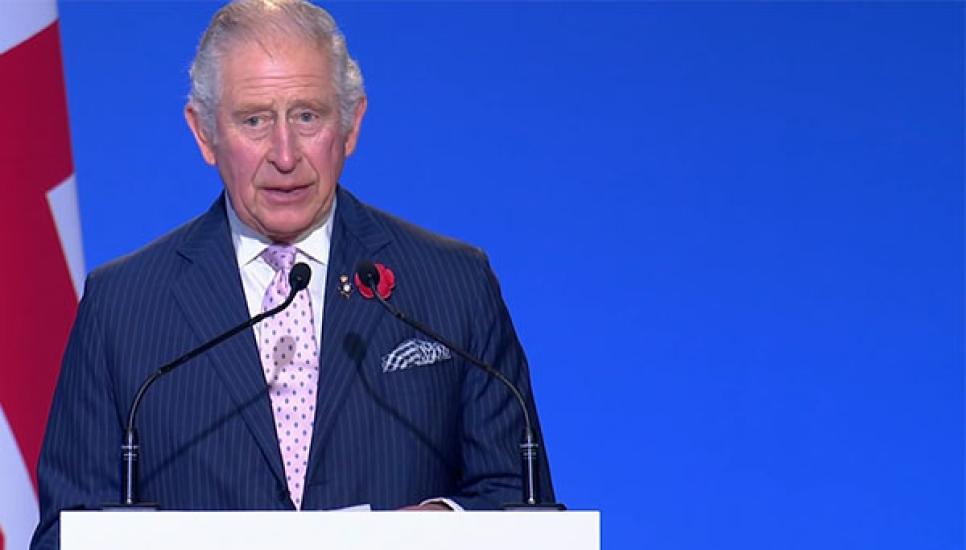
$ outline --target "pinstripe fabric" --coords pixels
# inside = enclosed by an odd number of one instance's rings
[[[333,236],[322,334],[318,400],[303,503],[303,509],[328,509],[370,502],[375,509],[393,509],[433,497],[450,497],[467,509],[486,509],[519,499],[520,475],[517,449],[523,422],[508,392],[481,372],[455,358],[430,366],[383,373],[380,358],[417,334],[356,292],[345,300],[335,284],[363,258],[391,266],[398,282],[390,300],[502,371],[530,395],[528,368],[491,270],[481,251],[424,231],[363,204],[340,187]],[[221,197],[207,213],[138,252],[95,271],[90,275],[62,366],[39,465],[41,520],[31,548],[57,548],[57,512],[67,508],[95,508],[119,498],[119,445],[128,406],[139,384],[157,367],[248,317]],[[145,398],[138,421],[142,447],[141,496],[168,509],[248,509],[291,510],[266,387],[252,333],[247,330],[158,381]],[[543,473],[543,495],[553,498],[547,469]]]

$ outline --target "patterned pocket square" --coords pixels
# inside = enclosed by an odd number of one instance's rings
[[[391,352],[382,358],[382,364],[383,372],[391,372],[417,366],[426,366],[451,358],[451,353],[449,349],[441,344],[413,338],[401,343]]]

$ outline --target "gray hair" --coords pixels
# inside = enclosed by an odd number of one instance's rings
[[[189,72],[191,81],[190,104],[199,114],[204,127],[213,138],[215,134],[215,115],[221,91],[220,62],[232,45],[252,40],[261,43],[270,38],[298,36],[323,48],[330,55],[333,83],[338,95],[341,127],[343,132],[351,129],[356,108],[365,95],[362,74],[356,61],[349,56],[344,36],[329,13],[305,0],[234,0],[218,11],[203,34]]]

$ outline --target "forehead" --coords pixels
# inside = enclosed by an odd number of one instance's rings
[[[256,99],[262,96],[274,96],[290,94],[311,95],[321,99],[334,95],[331,60],[325,47],[297,39],[252,40],[234,44],[227,48],[221,60],[221,79],[223,99]]]

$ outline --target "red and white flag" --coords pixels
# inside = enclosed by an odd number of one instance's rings
[[[0,550],[26,550],[38,517],[36,467],[59,364],[76,308],[85,271],[68,128],[66,98],[55,0],[0,0],[0,453]]]

